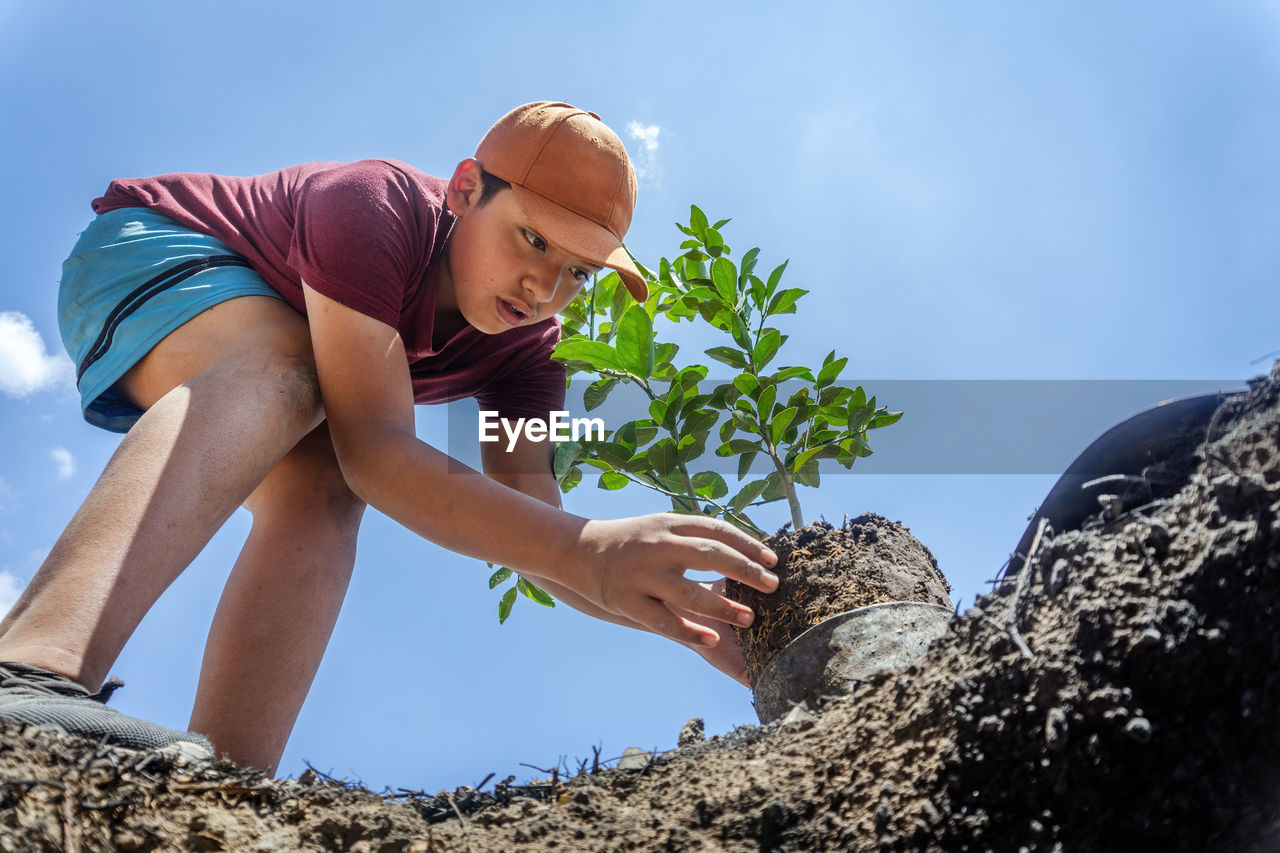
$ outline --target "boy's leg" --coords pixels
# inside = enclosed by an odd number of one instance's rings
[[[123,388],[147,411],[122,442],[100,478],[0,628],[0,658],[61,672],[95,691],[141,618],[238,505],[245,501],[290,449],[323,419],[306,321],[283,302],[267,297],[243,297],[224,302],[199,315],[167,337],[122,380]]]
[[[322,423],[281,461],[246,503],[254,517],[252,530],[222,594],[209,634],[190,728],[211,738],[218,751],[236,762],[274,773],[324,652],[343,601],[354,562],[356,539],[364,504],[348,488],[336,461],[326,425]]]

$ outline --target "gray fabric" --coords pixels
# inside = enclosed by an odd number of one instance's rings
[[[115,678],[96,696],[66,676],[18,663],[0,662],[0,718],[133,749],[156,749],[180,742],[193,744],[213,755],[212,743],[201,734],[175,730],[122,714],[104,704],[114,689],[123,685]]]

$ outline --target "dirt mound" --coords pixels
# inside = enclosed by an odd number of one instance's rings
[[[446,851],[521,850],[947,850],[1280,850],[1280,633],[1273,629],[1280,606],[1280,365],[1221,413],[1189,479],[1180,489],[1118,512],[1113,505],[1074,531],[1043,531],[1025,568],[957,619],[920,664],[902,673],[881,675],[813,716],[798,713],[765,728],[748,727],[635,763],[632,770],[602,770],[501,797],[466,790],[393,802],[312,774],[275,784],[225,765],[179,766],[42,735],[10,732],[0,744],[0,848],[10,850],[110,849]]]

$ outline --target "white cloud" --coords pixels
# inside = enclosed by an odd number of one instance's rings
[[[0,313],[0,391],[12,397],[24,398],[35,392],[71,387],[74,383],[74,366],[65,354],[50,355],[43,340],[30,319],[20,312],[6,311]]]
[[[22,587],[17,577],[7,570],[0,570],[0,619],[7,615],[21,593]]]
[[[0,477],[0,512],[20,508],[21,504],[17,496],[4,480]]]
[[[76,468],[75,460],[70,451],[62,447],[56,447],[51,450],[50,455],[58,467],[58,471],[57,475],[58,479],[68,479],[74,475]]]
[[[657,159],[661,128],[657,125],[644,125],[634,120],[627,123],[628,136],[639,144],[634,149],[633,163],[640,181],[656,184],[660,181],[662,171]]]

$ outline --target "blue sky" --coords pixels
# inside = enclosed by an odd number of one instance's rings
[[[1043,386],[1024,400],[953,380],[1190,380],[1228,388],[1266,369],[1280,348],[1280,201],[1280,8],[1273,3],[1167,4],[970,3],[688,4],[509,3],[219,4],[0,2],[0,141],[8,201],[0,220],[0,606],[21,590],[105,463],[117,439],[81,422],[54,323],[59,264],[91,215],[88,204],[111,179],[188,170],[250,175],[305,161],[391,157],[446,174],[504,110],[530,99],[563,99],[600,113],[623,136],[643,176],[629,247],[644,262],[675,251],[690,202],[733,222],[724,233],[737,252],[760,245],[765,266],[790,258],[786,282],[812,291],[786,321],[782,363],[818,363],[831,348],[850,359],[846,379],[928,381],[914,432],[882,436],[879,473],[833,474],[803,496],[806,514],[835,520],[869,510],[904,521],[934,552],[965,607],[1000,568],[1054,478],[1052,468],[990,475],[987,461],[899,474],[954,430],[971,429],[976,459],[1054,439],[1078,450],[1117,419],[1160,398],[1167,385],[1135,383],[1120,403],[1071,398],[1069,434]],[[500,628],[484,564],[455,556],[371,512],[363,528],[354,582],[327,655],[280,769],[295,775],[304,763],[372,785],[436,790],[589,756],[596,744],[608,758],[630,746],[670,748],[684,720],[703,715],[712,734],[754,719],[747,692],[674,643],[523,601]],[[113,670],[129,683],[112,704],[171,726],[187,722],[205,632],[248,518],[238,513],[147,617]],[[566,510],[596,518],[665,510],[653,495],[583,487],[565,497]],[[423,440],[453,447],[443,409],[418,410]],[[686,354],[721,343],[681,329]],[[770,530],[787,518],[778,504],[756,517]]]

